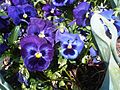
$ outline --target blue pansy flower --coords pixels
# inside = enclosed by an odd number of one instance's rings
[[[46,17],[51,16],[60,16],[62,13],[59,9],[54,6],[54,5],[47,4],[43,6],[42,10],[46,11],[45,12],[44,16]]]
[[[75,17],[77,25],[85,27],[84,26],[90,25],[90,16],[91,12],[89,12],[90,8],[90,4],[86,2],[81,2],[73,11],[74,19]]]
[[[64,34],[69,32],[67,28],[61,23],[58,27],[58,28],[55,34],[55,43],[58,43],[60,40],[63,33],[64,36]]]
[[[114,11],[112,10],[104,10],[104,11],[100,13],[100,14],[110,21],[113,22],[113,23],[116,27],[118,32],[118,36],[120,36],[120,21],[115,15]]]
[[[28,0],[11,0],[12,4],[15,5],[21,5],[29,3],[28,2]]]
[[[52,0],[53,5],[58,6],[65,6],[67,4],[71,4],[76,0]]]
[[[88,50],[90,51],[90,55],[92,59],[93,63],[99,63],[101,61],[97,60],[97,56],[98,56],[97,50],[96,50],[92,47]]]
[[[41,71],[45,70],[49,67],[50,63],[51,62],[53,58],[53,54],[54,52],[53,47],[49,44],[48,44],[46,40],[42,38],[40,38],[34,35],[30,36],[27,36],[22,39],[20,43],[21,47],[21,54],[24,61],[25,66],[26,66],[29,71]]]
[[[51,21],[38,18],[32,18],[31,17],[30,22],[28,26],[27,31],[28,35],[36,35],[40,37],[41,38],[45,38],[51,45],[52,43],[52,47],[54,45],[54,41],[55,35],[54,36],[55,27],[53,23]]]
[[[9,6],[8,11],[8,16],[12,18],[15,25],[17,25],[22,21],[26,22],[27,24],[27,20],[28,22],[31,17],[36,17],[37,16],[37,12],[35,8],[31,5],[27,4],[24,5],[13,6]]]
[[[97,56],[97,52],[92,46],[89,50],[90,52],[90,56],[93,57]]]
[[[73,59],[77,58],[77,57],[80,53],[82,50],[84,46],[84,43],[83,42],[78,35],[79,34],[75,34],[65,33],[61,35],[60,38],[61,48],[60,52],[64,58],[69,59]]]

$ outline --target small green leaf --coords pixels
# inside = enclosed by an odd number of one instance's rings
[[[0,10],[0,16],[7,16],[7,14],[4,10]]]
[[[12,31],[10,36],[8,40],[10,44],[15,44],[17,42],[18,36],[20,30],[20,26],[16,26]]]
[[[34,2],[34,6],[36,6],[39,2],[43,4],[46,4],[46,1],[44,0],[38,0],[35,2],[36,1],[32,1]]]
[[[0,44],[3,43],[3,38],[0,34]]]
[[[59,87],[64,86],[65,86],[65,82],[64,81],[60,81],[59,83]]]
[[[62,56],[60,56],[58,60],[59,68],[63,67],[67,62],[67,60],[62,58]]]
[[[80,90],[82,89],[75,84],[73,84],[73,89],[71,90]]]

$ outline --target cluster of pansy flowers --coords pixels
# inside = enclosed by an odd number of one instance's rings
[[[5,37],[6,42],[1,44],[0,45],[0,55],[6,50],[9,48],[6,44],[7,40],[6,37],[9,37],[9,32],[10,32],[7,27],[9,27],[10,22],[8,20],[9,18],[13,21],[14,25],[19,25],[23,22],[27,24],[26,32],[25,36],[22,37],[20,41],[21,53],[22,59],[23,57],[25,67],[30,71],[43,71],[47,69],[50,65],[51,61],[53,60],[54,54],[54,46],[58,43],[60,43],[60,49],[59,51],[63,57],[70,60],[72,59],[76,59],[82,51],[85,46],[85,40],[84,42],[86,32],[82,31],[80,32],[84,35],[84,39],[83,40],[80,36],[80,34],[76,33],[74,34],[69,32],[69,31],[64,25],[60,25],[59,27],[60,22],[65,21],[60,19],[61,15],[65,12],[59,9],[61,8],[58,7],[64,7],[64,6],[73,4],[76,1],[74,0],[52,0],[52,2],[44,5],[41,10],[43,10],[44,14],[44,18],[40,18],[37,11],[34,7],[32,3],[27,0],[11,0],[11,5],[8,5],[6,6],[7,8],[6,12],[8,13],[8,17],[0,16],[0,32],[5,34],[2,36]],[[77,6],[73,9],[73,15],[74,19],[72,23],[74,23],[74,22],[80,27],[85,27],[90,25],[90,19],[93,14],[91,4],[87,2],[79,2]],[[114,11],[112,10],[110,10],[102,9],[100,13],[102,15],[108,19],[109,20],[113,22],[116,27],[118,31],[118,35],[119,35],[120,29],[120,21],[115,15]],[[90,49],[89,51],[94,63],[98,63],[100,61],[97,61],[97,52],[93,47],[89,47]],[[52,22],[46,18],[50,16],[57,16],[61,21],[56,22],[58,23],[56,26],[55,22]],[[106,30],[107,32],[107,27]]]
[[[7,10],[8,14],[8,15],[12,20],[15,25],[18,25],[22,23],[23,22],[27,23],[26,35],[23,37],[22,38],[20,42],[21,52],[22,57],[25,65],[29,71],[41,71],[46,70],[49,66],[53,58],[54,54],[54,45],[59,42],[60,42],[61,49],[60,52],[63,57],[67,59],[75,59],[79,55],[82,50],[84,46],[84,43],[80,38],[78,34],[75,34],[69,33],[65,27],[59,28],[58,29],[56,28],[57,26],[53,24],[53,22],[47,19],[38,18],[37,10],[32,6],[34,5],[29,4],[28,1],[24,0],[23,2],[19,1],[20,0],[16,1],[12,0],[13,5],[9,6]],[[45,12],[44,17],[53,16],[59,16],[62,14],[61,10],[57,9],[56,5],[57,6],[66,6],[64,5],[73,3],[74,0],[67,0],[63,1],[53,0],[53,4],[47,4],[42,7],[42,10]]]

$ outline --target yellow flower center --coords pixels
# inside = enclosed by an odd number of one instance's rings
[[[28,16],[25,12],[23,15],[23,18],[27,18]]]
[[[68,44],[67,48],[70,49],[72,49],[72,45],[70,44]]]
[[[40,38],[44,38],[45,36],[44,32],[42,32],[38,35]]]
[[[39,52],[35,53],[35,55],[36,58],[41,58],[42,56],[43,55]]]

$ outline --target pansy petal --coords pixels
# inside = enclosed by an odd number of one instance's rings
[[[82,2],[73,10],[73,14],[76,20],[76,23],[80,26],[84,26],[82,27],[87,26],[86,22],[87,20],[84,19],[89,19],[90,17],[90,16],[89,14],[86,18],[87,11],[88,13],[90,8],[91,8],[89,3],[85,2]],[[89,22],[87,22],[87,23],[88,23]]]
[[[67,2],[69,0],[52,0],[53,5],[58,6],[64,6]]]
[[[65,49],[63,53],[66,55],[74,55],[75,53],[73,49],[66,49],[66,51]]]
[[[71,4],[76,0],[68,0],[69,1],[66,3]]]
[[[77,58],[78,54],[78,51],[76,50],[74,50],[75,54],[71,55],[70,53],[69,55],[69,59],[73,59]]]
[[[27,13],[32,17],[36,17],[37,15],[37,13],[36,9],[31,5],[27,4],[23,6],[23,8],[25,12],[26,13]]]
[[[27,30],[27,34],[30,35],[37,35],[38,36],[40,32],[39,29],[40,28],[36,25],[31,25],[29,26],[28,26]]]
[[[114,13],[114,11],[112,10],[107,10],[100,13],[100,14],[106,18],[110,20],[111,20]]]
[[[45,43],[47,43],[45,39],[41,38],[37,37],[39,36],[31,35],[29,35],[25,37],[20,41],[21,48],[22,46],[24,49],[24,45],[28,43],[35,43],[35,44],[40,46]]]
[[[29,71],[36,71],[37,67],[38,60],[34,57],[29,57],[31,58],[26,58],[24,61],[25,65]]]
[[[65,50],[67,49],[63,49],[61,50],[60,51],[60,52],[64,58],[69,59],[73,59],[77,58],[78,54],[78,51],[76,50],[75,49],[72,53],[71,51],[71,55],[69,51],[66,55]]]
[[[9,48],[6,44],[2,43],[4,44],[0,44],[0,56]]]
[[[92,46],[89,51],[90,51],[90,55],[93,57],[97,56],[97,52],[96,51]]]
[[[62,12],[56,9],[54,15],[55,16],[59,16],[63,13]]]
[[[82,14],[83,16],[82,12],[81,14],[79,12],[84,11],[87,12],[89,10],[90,6],[90,4],[86,2],[81,2],[73,11],[74,17],[78,18],[77,17]],[[77,14],[79,13],[79,15]]]
[[[28,0],[11,0],[11,2],[15,5],[21,5],[29,3],[28,2]]]
[[[38,61],[36,70],[38,71],[42,71],[47,69],[49,67],[50,63],[50,61],[46,61],[44,58],[40,58],[42,59],[38,59],[40,60]]]
[[[12,18],[15,25],[18,25],[20,22],[19,13],[20,9],[14,6],[9,6],[8,11],[8,16]]]
[[[120,30],[120,20],[116,20],[114,23],[114,24],[119,32]]]
[[[44,54],[43,58],[47,61],[51,61],[53,59],[54,51],[52,46],[48,44],[44,44],[38,49],[42,52],[40,53]],[[45,53],[43,53],[43,52],[44,52]]]
[[[72,34],[65,32],[67,33],[61,34],[60,33],[59,40],[62,42],[67,42],[68,40],[72,42],[73,41],[75,40],[76,36],[77,35]]]
[[[95,58],[93,59],[93,63],[98,64],[96,63],[100,63],[100,61]]]
[[[37,51],[38,46],[34,43],[29,43],[25,44],[21,50],[21,54],[24,60],[26,57],[32,56],[30,55],[34,56],[34,55]]]
[[[6,33],[10,32],[9,27],[10,22],[8,20],[1,17],[0,18],[0,33]]]
[[[51,9],[52,8],[50,4],[47,4],[43,6],[42,9],[43,10],[49,12]]]
[[[84,42],[82,41],[76,41],[72,44],[77,46],[76,47],[75,49],[80,53],[82,50],[84,46]]]
[[[45,25],[44,30],[48,29],[49,28],[54,28],[52,29],[54,32],[55,27],[53,23],[51,21],[47,20],[45,20]]]

